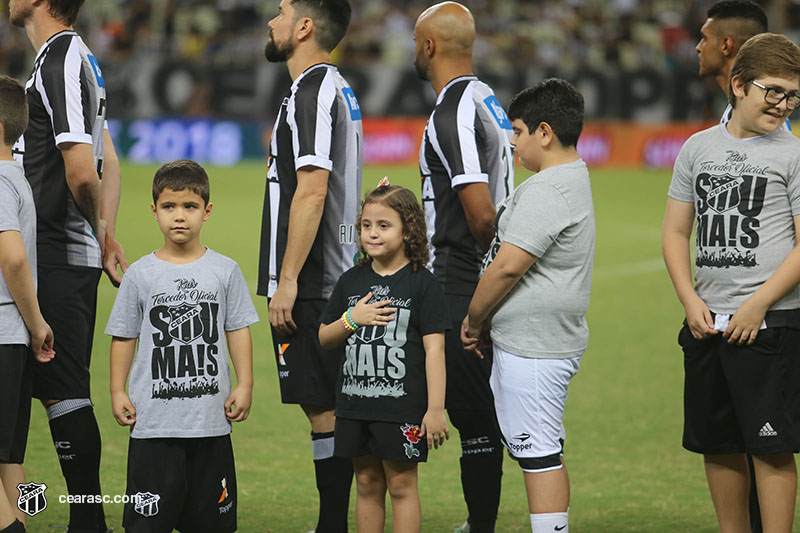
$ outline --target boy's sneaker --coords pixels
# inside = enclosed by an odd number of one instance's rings
[[[454,533],[470,533],[470,528],[471,530],[470,524],[468,518],[460,527],[456,527],[453,532]]]

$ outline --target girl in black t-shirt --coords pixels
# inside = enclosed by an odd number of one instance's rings
[[[449,323],[443,292],[436,277],[427,270],[428,252],[424,214],[414,194],[407,189],[382,183],[364,199],[357,223],[361,256],[355,267],[344,273],[338,281],[322,315],[319,333],[320,344],[327,349],[343,348],[344,356],[338,379],[334,455],[352,457],[358,487],[356,514],[358,531],[383,531],[385,516],[385,495],[388,488],[393,507],[394,531],[420,531],[421,515],[417,484],[417,464],[426,460],[428,449],[442,445],[450,435],[444,413],[445,381],[444,333]]]

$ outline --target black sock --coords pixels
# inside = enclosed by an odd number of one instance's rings
[[[101,444],[99,429],[91,406],[86,406],[51,419],[49,423],[64,478],[67,485],[68,493],[72,495],[101,495],[99,475]],[[101,503],[71,503],[68,533],[85,533],[105,532],[107,528]]]
[[[316,480],[320,503],[318,523],[316,527],[316,533],[348,533],[347,520],[351,485],[353,476],[352,459],[333,456],[333,432],[311,434],[315,468]]]
[[[462,456],[460,460],[462,488],[469,513],[470,533],[493,533],[497,516],[500,498],[503,456],[503,448],[500,437],[500,433],[494,413],[488,410],[455,410],[448,410],[452,424],[458,429],[462,448]]]
[[[23,524],[17,519],[15,519],[14,523],[1,530],[0,529],[0,533],[26,533],[26,530]]]

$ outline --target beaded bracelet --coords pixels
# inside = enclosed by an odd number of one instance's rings
[[[346,312],[346,316],[352,327],[354,328],[353,331],[357,330],[360,326],[353,320],[350,309],[349,308]]]
[[[340,320],[343,325],[348,332],[348,333],[352,333],[356,330],[351,327],[351,326],[347,320],[347,314],[348,313],[344,312],[341,317]]]

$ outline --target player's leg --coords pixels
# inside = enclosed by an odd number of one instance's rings
[[[447,384],[446,405],[450,421],[459,433],[462,451],[460,462],[462,488],[469,516],[468,515],[469,533],[493,533],[500,499],[503,456],[503,447],[499,428],[494,411],[494,401],[489,384],[492,362],[491,348],[484,350],[484,359],[477,358],[474,353],[464,351],[460,339],[460,327],[469,305],[470,296],[446,295],[453,328],[445,333],[445,347],[447,371]]]
[[[797,472],[793,453],[780,453],[767,455],[753,456],[754,465],[762,515],[763,529],[768,532],[791,532],[795,510],[795,497],[797,489]]]
[[[125,504],[123,514],[123,526],[127,533],[160,533],[173,530],[177,526],[186,506],[190,489],[190,471],[187,448],[193,439],[162,438],[148,439],[138,439],[130,438],[128,448],[126,493],[133,500]]]
[[[421,509],[418,491],[417,463],[399,462],[383,459],[383,467],[386,477],[387,488],[391,499],[393,514],[393,533],[418,533],[421,529]]]
[[[563,418],[569,382],[579,369],[580,357],[561,359],[538,359],[520,357],[506,352],[494,346],[494,364],[490,381],[494,395],[499,425],[510,453],[523,469],[533,532],[568,531],[569,481],[567,471],[563,461],[563,444],[565,437]]]
[[[24,525],[27,516],[20,511],[17,505],[19,494],[17,485],[26,481],[22,465],[26,449],[31,407],[32,381],[32,355],[26,345],[0,345],[0,477],[2,481],[0,496],[0,531],[5,522],[14,523],[14,517]],[[7,516],[6,509],[12,514]]]
[[[748,504],[749,484],[749,477],[747,463],[744,454],[734,454],[712,455],[704,455],[704,461],[707,480],[718,521],[721,533],[747,533],[749,529],[749,508]]]
[[[272,337],[276,356],[282,403],[300,404],[311,425],[311,435],[316,481],[320,503],[316,533],[342,533],[347,531],[347,516],[353,473],[352,460],[334,457],[334,428],[335,386],[338,375],[339,360],[336,352],[325,350],[320,346],[318,338],[319,319],[325,304],[325,300],[297,300],[292,313],[297,329],[290,336],[283,336],[271,327]]]
[[[34,363],[34,397],[41,400],[46,409],[51,433],[69,494],[102,494],[99,476],[101,449],[101,439],[90,397],[90,378],[89,371],[94,331],[98,283],[102,270],[79,267],[54,267],[39,264],[39,282],[40,305],[43,316],[53,329],[57,356],[49,363]],[[102,503],[71,503],[69,533],[107,531]]]
[[[356,513],[356,520],[357,530],[362,533],[383,533],[385,523],[386,479],[381,460],[373,455],[367,455],[352,458],[357,488]]]

